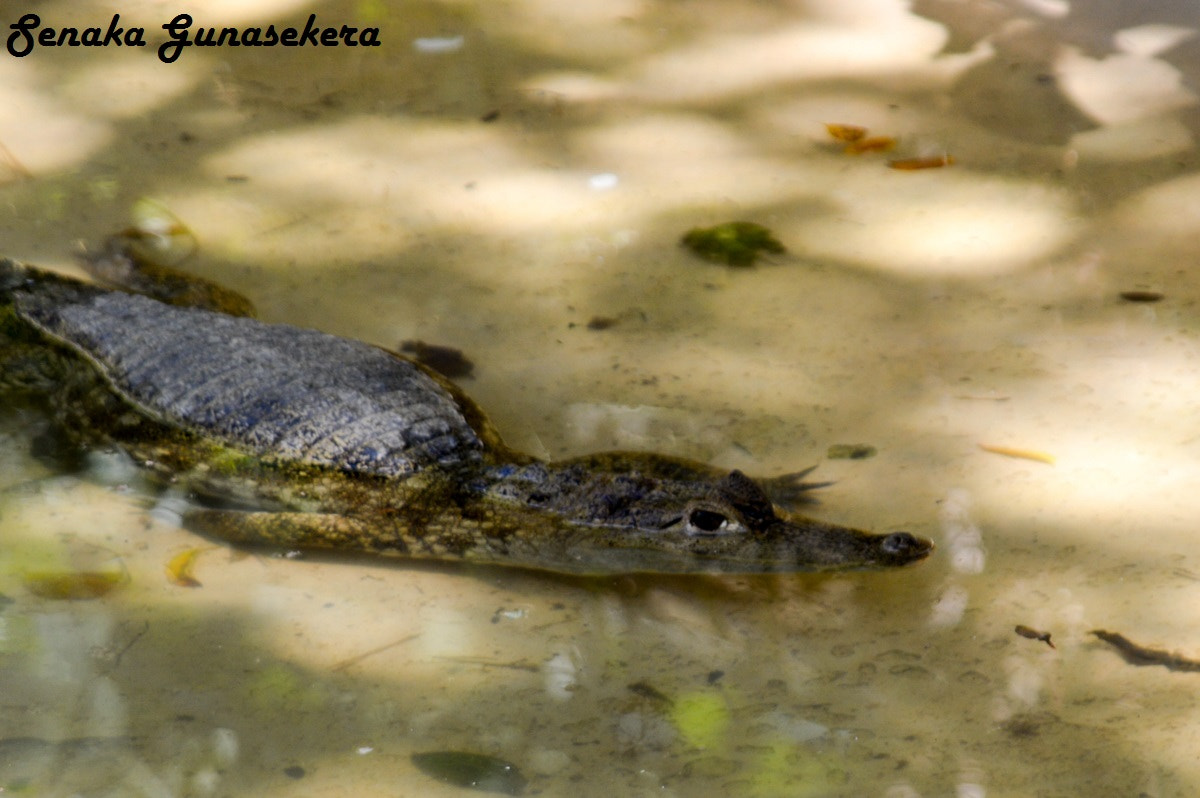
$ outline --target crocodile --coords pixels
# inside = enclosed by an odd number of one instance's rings
[[[376,346],[286,324],[269,324],[252,318],[249,302],[225,289],[209,290],[175,269],[140,281],[135,290],[83,281],[8,259],[0,259],[0,392],[49,409],[52,426],[81,451],[122,451],[159,486],[184,492],[190,501],[182,519],[185,528],[232,545],[292,551],[317,550],[474,562],[581,575],[648,573],[768,573],[901,566],[926,558],[934,544],[905,531],[876,534],[801,517],[783,509],[820,485],[800,481],[807,471],[764,480],[671,456],[633,452],[609,452],[546,462],[509,448],[479,407],[449,380],[412,359]]]

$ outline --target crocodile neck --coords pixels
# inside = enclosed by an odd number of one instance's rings
[[[705,467],[651,454],[617,453],[549,464],[523,457],[499,463],[485,461],[446,469],[430,469],[401,478],[370,477],[292,463],[278,463],[209,446],[209,451],[194,451],[188,463],[159,461],[194,497],[228,513],[230,508],[247,507],[298,522],[324,516],[329,522],[275,525],[255,525],[224,517],[215,529],[210,512],[206,523],[190,525],[229,542],[285,548],[337,549],[415,558],[458,559],[575,573],[622,571],[613,556],[597,564],[596,549],[609,549],[606,536],[632,535],[637,528],[658,526],[667,514],[677,516],[689,498],[708,489],[685,474],[707,472]],[[644,551],[637,552],[642,570],[680,571],[669,551],[657,561]],[[136,454],[143,462],[178,454],[180,447],[173,445],[154,452],[143,450]],[[674,474],[676,478],[663,478],[659,472]]]

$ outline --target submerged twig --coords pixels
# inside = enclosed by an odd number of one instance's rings
[[[32,179],[35,175],[20,161],[16,157],[4,143],[0,140],[0,160],[4,161],[17,176],[23,179]]]
[[[500,662],[478,657],[460,656],[443,656],[438,659],[459,664],[475,665],[487,668],[496,668],[525,671],[535,673],[541,670],[539,665],[523,661],[507,662]]]
[[[412,634],[403,638],[393,641],[350,658],[342,661],[331,668],[331,672],[336,672],[344,670],[370,657],[394,647],[401,645],[418,637],[418,634]]]
[[[112,669],[115,670],[120,664],[122,657],[148,632],[149,626],[149,621],[144,621],[141,629],[135,634],[131,638],[128,642],[113,655],[112,664]]]
[[[1048,453],[1036,450],[979,443],[979,448],[987,452],[1013,458],[1032,460],[1054,466],[1055,457]]]

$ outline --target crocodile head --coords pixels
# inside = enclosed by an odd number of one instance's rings
[[[718,478],[701,478],[701,474],[662,476],[631,468],[615,471],[600,470],[577,464],[557,466],[538,463],[519,469],[492,487],[492,494],[523,505],[541,518],[555,517],[554,534],[536,535],[536,561],[530,565],[586,574],[625,573],[771,573],[902,566],[925,558],[933,550],[933,543],[903,531],[875,534],[781,513],[758,483],[736,470]],[[520,548],[525,541],[519,533],[508,543]],[[508,558],[520,552],[507,550]]]

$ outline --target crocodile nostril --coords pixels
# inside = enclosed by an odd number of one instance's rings
[[[881,543],[883,551],[892,555],[898,555],[913,554],[928,549],[929,545],[907,532],[896,532],[887,535]]]

